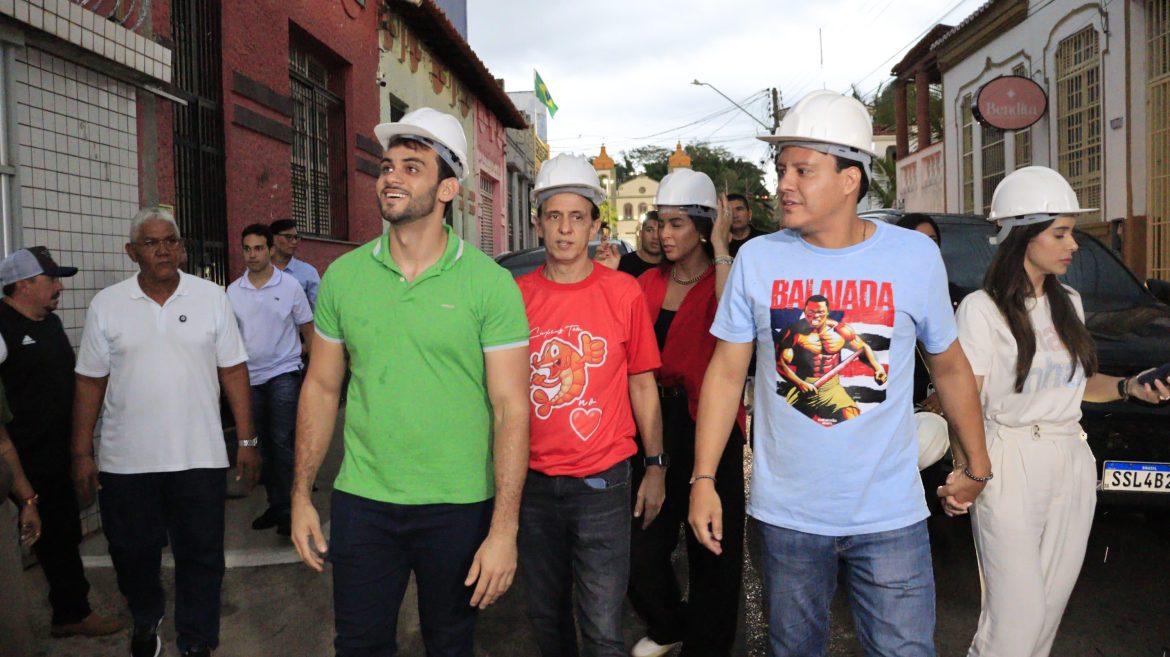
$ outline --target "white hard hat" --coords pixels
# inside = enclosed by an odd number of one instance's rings
[[[597,171],[589,161],[583,156],[563,153],[543,163],[536,179],[532,194],[532,204],[538,206],[554,194],[565,192],[575,193],[588,199],[596,206],[600,206],[606,199],[605,191],[601,186]]]
[[[938,414],[929,412],[915,412],[914,416],[916,427],[918,450],[918,469],[922,470],[938,462],[945,454],[949,446],[948,426],[946,420]]]
[[[660,183],[654,201],[659,210],[664,206],[696,206],[707,209],[707,213],[700,210],[698,214],[714,219],[718,206],[718,200],[715,185],[706,174],[690,169],[680,168],[666,175]]]
[[[379,124],[373,129],[384,151],[388,149],[390,142],[396,137],[403,137],[422,143],[435,150],[439,157],[451,167],[457,179],[462,179],[468,169],[467,156],[467,139],[463,127],[454,116],[427,107],[423,107],[406,114],[399,121]]]
[[[1081,208],[1075,192],[1061,174],[1049,168],[1041,166],[1027,166],[1012,172],[1000,181],[994,192],[988,220],[996,223],[1000,228],[999,233],[990,240],[993,245],[1002,242],[1013,227],[1049,221],[1060,215],[1074,215],[1092,212],[1097,208]]]
[[[862,163],[868,179],[872,179],[870,168],[872,159],[876,154],[873,143],[873,127],[872,118],[864,105],[855,98],[826,90],[817,90],[808,94],[789,109],[773,134],[758,138],[763,141],[775,144],[782,150],[785,146],[798,146]]]

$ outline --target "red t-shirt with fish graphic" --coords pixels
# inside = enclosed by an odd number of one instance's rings
[[[530,468],[547,475],[585,477],[605,470],[636,453],[634,438],[636,428],[629,399],[628,376],[659,368],[660,358],[642,290],[633,277],[595,264],[592,274],[577,284],[557,284],[544,277],[543,268],[516,279],[525,303],[530,330]]]

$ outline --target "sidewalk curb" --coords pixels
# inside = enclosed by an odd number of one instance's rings
[[[282,547],[225,550],[225,565],[226,569],[243,568],[299,563],[301,560],[295,549],[291,544]],[[87,555],[82,557],[82,562],[85,568],[112,568],[112,561],[109,555]],[[173,554],[169,550],[163,553],[162,564],[163,568],[174,568]],[[327,538],[330,534],[330,524],[328,520],[321,528]]]

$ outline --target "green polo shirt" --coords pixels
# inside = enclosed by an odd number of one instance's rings
[[[482,501],[494,496],[492,457],[493,412],[487,392],[484,353],[496,349],[527,347],[528,325],[521,295],[510,274],[483,253],[469,246],[447,227],[447,248],[439,261],[409,283],[392,259],[386,235],[340,257],[329,267],[321,283],[315,313],[315,329],[324,339],[344,343],[351,359],[352,378],[349,385],[344,432],[345,454],[334,488],[360,497],[398,504],[469,503]]]

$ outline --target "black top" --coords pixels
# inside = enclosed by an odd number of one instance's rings
[[[0,373],[13,417],[7,429],[26,469],[39,470],[37,465],[50,459],[68,464],[72,406],[74,395],[74,352],[59,317],[53,313],[40,321],[30,320],[5,302],[0,301],[0,335],[6,342],[8,357],[0,367]]]
[[[749,226],[749,233],[747,237],[741,240],[739,240],[732,238],[729,243],[729,254],[733,257],[735,257],[740,247],[749,240],[761,236],[768,234],[768,233],[759,230],[753,226]]]
[[[637,252],[634,251],[621,256],[617,269],[637,278],[644,272],[657,266],[657,264],[647,262],[638,256]]]
[[[660,309],[659,314],[654,326],[656,338],[660,352],[663,350],[667,337],[668,332],[673,320],[677,314],[677,310],[672,310]]]

